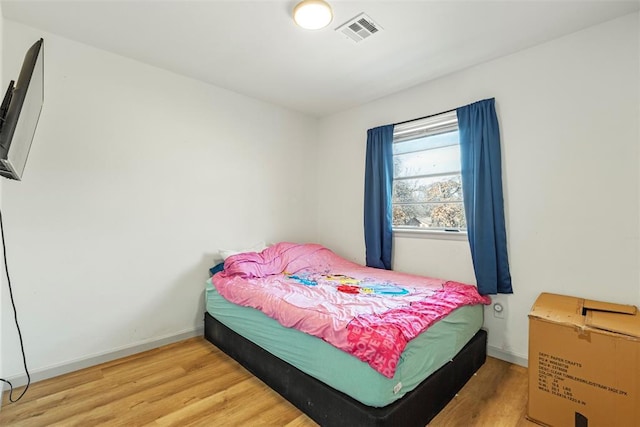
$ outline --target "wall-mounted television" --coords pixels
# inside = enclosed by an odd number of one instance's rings
[[[36,43],[31,46],[25,56],[17,82],[11,81],[7,90],[0,108],[0,176],[21,181],[44,100],[44,76],[43,39],[39,39]]]

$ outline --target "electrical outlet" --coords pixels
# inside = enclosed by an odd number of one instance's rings
[[[494,316],[495,318],[504,319],[505,312],[505,308],[504,307],[501,303],[497,302],[493,304],[493,308]]]

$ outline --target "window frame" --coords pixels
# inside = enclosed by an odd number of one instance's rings
[[[457,112],[455,110],[428,117],[402,123],[394,126],[393,139],[393,144],[420,138],[458,131]],[[438,239],[451,240],[467,240],[467,229],[437,229],[423,228],[415,226],[397,226],[392,224],[393,237],[404,237]],[[459,175],[461,181],[461,171],[458,170],[453,173],[449,172],[444,172],[429,174],[420,174],[400,177],[401,180],[412,179],[423,177],[431,177],[455,175]],[[396,181],[395,170],[392,182],[392,188]],[[464,196],[462,196],[463,212],[464,215]],[[392,208],[396,205],[392,200]],[[426,150],[421,150],[416,152],[423,152]]]

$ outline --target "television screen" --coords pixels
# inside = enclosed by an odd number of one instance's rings
[[[11,81],[0,110],[0,176],[17,180],[21,180],[44,100],[44,82],[43,39],[39,39],[27,52],[15,87]]]

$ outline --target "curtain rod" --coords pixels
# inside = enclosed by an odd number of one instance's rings
[[[440,115],[452,112],[457,110],[457,108],[456,108],[438,113],[432,114],[417,118],[400,122],[392,124],[396,126],[404,124],[411,122],[429,118]]]

